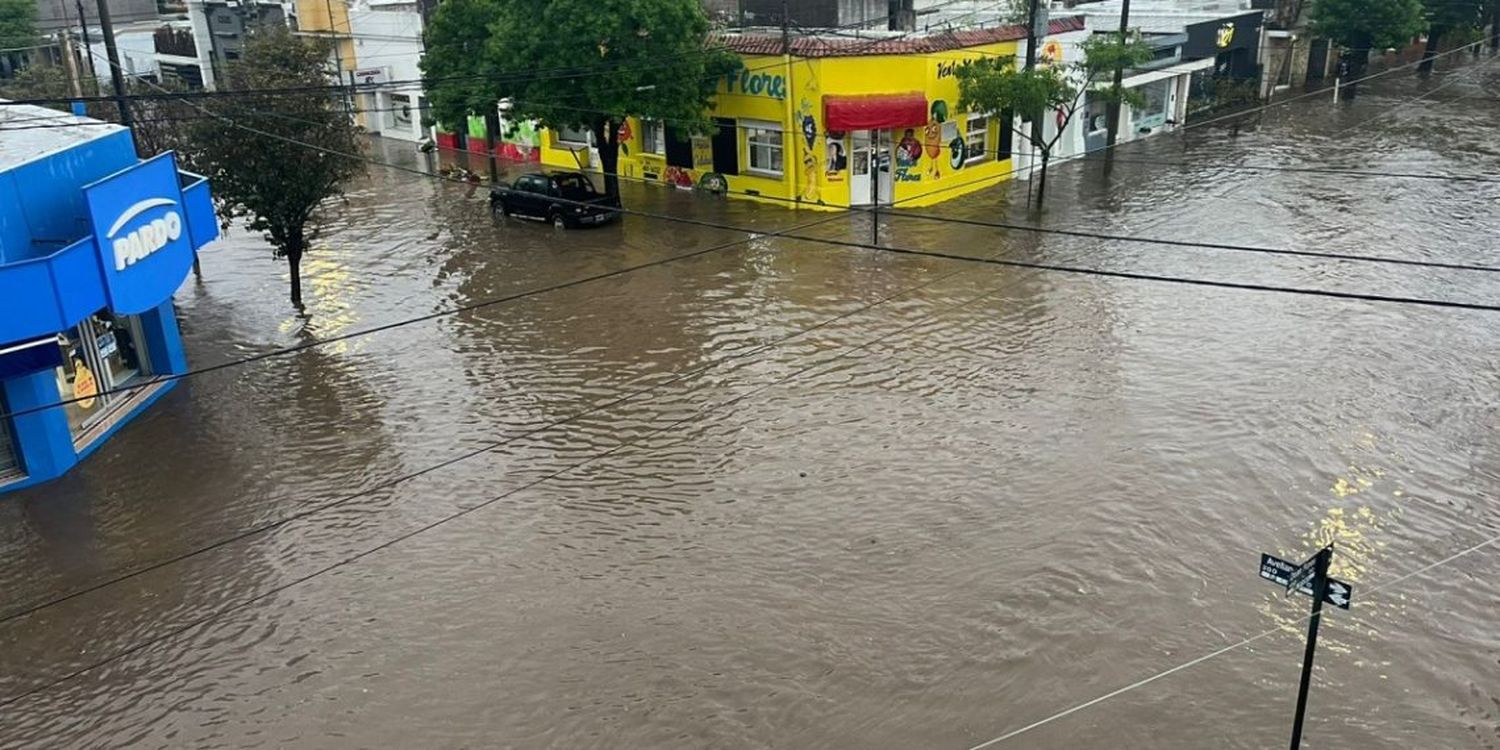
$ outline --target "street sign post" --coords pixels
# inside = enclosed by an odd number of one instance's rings
[[[1291,739],[1291,750],[1299,750],[1322,609],[1324,602],[1348,610],[1352,597],[1352,585],[1329,577],[1328,572],[1334,548],[1330,545],[1320,550],[1310,559],[1299,565],[1268,554],[1262,554],[1259,573],[1262,578],[1285,587],[1287,594],[1294,590],[1312,598],[1311,613],[1308,626],[1307,640]]]
[[[1260,573],[1262,578],[1287,588],[1289,592],[1293,590],[1292,576],[1301,566],[1295,563],[1267,554],[1262,554]],[[1335,578],[1330,578],[1327,594],[1323,599],[1325,603],[1332,604],[1346,610],[1350,608],[1353,585]],[[1314,594],[1311,576],[1295,585],[1295,591],[1309,597]]]

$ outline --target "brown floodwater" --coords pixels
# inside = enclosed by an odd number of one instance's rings
[[[1306,605],[1256,577],[1261,551],[1299,559],[1334,541],[1336,575],[1355,584],[1354,608],[1326,617],[1310,707],[1307,744],[1324,749],[1500,747],[1500,564],[1488,549],[1371,594],[1372,589],[1495,534],[1500,521],[1500,314],[1126,280],[958,262],[762,236],[697,256],[187,380],[65,479],[0,499],[0,618],[301,512],[299,519],[0,624],[0,745],[22,747],[965,748],[1262,631],[1281,632],[1004,742],[1001,747],[1257,748],[1285,746],[1296,690]],[[1237,170],[1253,163],[1494,176],[1500,163],[1500,109],[1488,60],[1427,80],[1399,74],[1336,109],[1323,97],[1267,111],[1234,131],[1216,125],[1129,146],[1108,180],[1095,163],[1057,166],[1043,223],[1093,231],[1500,266],[1500,184]],[[635,216],[600,230],[571,232],[490,218],[480,190],[375,168],[340,203],[305,267],[309,314],[298,317],[285,301],[285,271],[258,236],[237,229],[203,256],[204,273],[176,295],[190,361],[203,366],[728,243],[744,234]],[[882,240],[895,246],[1064,265],[1408,297],[1500,303],[1500,275],[1047,236],[912,218],[883,214]],[[865,241],[868,217],[804,212],[626,184],[628,206],[768,232],[831,216],[805,234]],[[979,220],[1028,221],[1020,182],[924,211]],[[408,144],[380,142],[379,158],[423,166]],[[472,456],[397,484],[391,480],[467,454]]]

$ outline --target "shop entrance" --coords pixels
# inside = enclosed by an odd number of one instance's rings
[[[78,399],[63,406],[75,442],[84,436],[85,432],[130,398],[132,393],[109,393],[113,390],[128,386],[149,375],[149,366],[139,321],[135,316],[115,316],[104,310],[83,320],[74,328],[57,336],[64,364],[56,369],[60,400]]]
[[[856,206],[867,206],[872,204],[876,197],[872,192],[872,182],[879,185],[878,201],[882,206],[892,203],[893,188],[888,138],[883,135],[884,131],[857,130],[850,133],[849,157],[850,171],[850,204]]]

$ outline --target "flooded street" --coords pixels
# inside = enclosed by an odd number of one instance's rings
[[[1261,551],[1299,560],[1334,541],[1334,575],[1355,584],[1354,608],[1325,617],[1306,731],[1310,748],[1500,748],[1500,567],[1493,547],[1382,589],[1395,580],[1494,535],[1500,523],[1500,314],[1030,270],[759,236],[639,216],[590,232],[491,219],[480,189],[372,167],[304,262],[308,317],[287,304],[285,271],[258,236],[237,229],[203,255],[203,275],[176,294],[190,362],[204,366],[469,305],[468,310],[189,379],[66,478],[0,499],[0,745],[22,747],[968,748],[1269,629],[1281,631],[996,745],[1027,748],[1259,748],[1285,746],[1297,689],[1307,602],[1257,578]],[[1107,180],[1092,161],[1055,166],[1043,225],[1092,232],[1500,267],[1500,183],[1238,170],[1261,164],[1492,177],[1500,166],[1500,68],[1488,58],[1423,79],[1398,73],[1336,109],[1321,95],[1228,124],[1130,144]],[[891,246],[1082,268],[1482,304],[1500,303],[1500,273],[1373,264],[1021,232],[914,217],[882,212],[881,241]],[[866,243],[869,216],[792,210],[625,183],[628,208],[771,232],[823,219],[798,234]],[[912,213],[993,222],[1032,222],[1019,181]],[[481,303],[717,246],[710,252],[510,301]],[[413,167],[426,163],[408,144],[380,142],[373,156]],[[8,616],[86,590],[26,616]]]

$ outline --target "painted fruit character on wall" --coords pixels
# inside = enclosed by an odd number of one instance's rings
[[[933,178],[940,177],[939,157],[943,151],[942,128],[943,124],[948,118],[948,107],[944,100],[939,99],[934,101],[931,106],[931,116],[928,123],[924,128],[924,144],[926,153],[928,157],[928,175]]]

